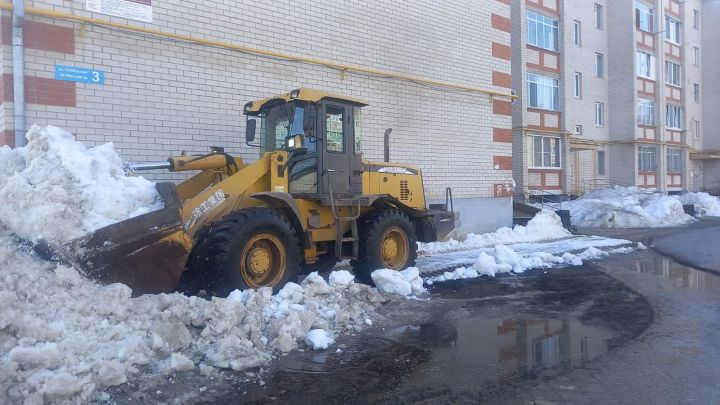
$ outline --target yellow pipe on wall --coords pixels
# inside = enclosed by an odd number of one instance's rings
[[[319,59],[299,56],[278,52],[263,50],[225,42],[199,38],[188,35],[170,33],[158,30],[109,21],[95,18],[81,16],[30,6],[26,6],[25,10],[26,14],[72,21],[109,27],[188,42],[233,50],[251,54],[323,66],[345,72],[353,72],[401,80],[423,84],[485,94],[491,97],[500,97],[514,99],[518,97],[511,94],[461,84],[442,81],[392,72],[388,72],[375,69],[332,62]],[[7,10],[13,10],[13,4],[5,2],[0,2],[0,9]]]

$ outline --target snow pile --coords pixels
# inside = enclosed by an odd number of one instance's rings
[[[417,296],[422,294],[426,291],[423,286],[423,279],[420,277],[418,268],[412,267],[401,271],[389,269],[382,269],[376,270],[371,273],[371,277],[376,286],[380,291],[407,296],[413,295]]]
[[[603,258],[611,253],[627,253],[633,251],[632,247],[623,247],[607,252],[594,247],[590,247],[578,254],[567,252],[560,255],[556,255],[544,252],[532,252],[521,254],[504,245],[496,245],[492,255],[482,251],[472,267],[460,267],[450,272],[425,279],[428,285],[438,282],[452,280],[476,278],[484,275],[493,277],[497,274],[504,273],[522,273],[527,270],[537,268],[546,268],[566,265],[577,266],[582,265],[585,261]]]
[[[52,126],[43,127],[33,126],[27,133],[28,145],[14,150],[7,147],[0,148],[0,221],[20,236],[34,241],[42,239],[64,242],[86,234],[100,228],[163,207],[153,183],[141,177],[126,177],[121,159],[110,143],[89,149],[74,139],[73,135],[60,128]]]
[[[573,225],[582,227],[617,227],[622,228],[645,227],[659,227],[680,225],[693,221],[692,217],[684,213],[682,205],[677,199],[662,193],[643,190],[636,187],[624,187],[616,186],[612,188],[599,189],[587,193],[575,200],[562,203],[562,208],[570,211]]]
[[[334,338],[323,329],[312,329],[306,334],[305,341],[307,345],[315,350],[325,350],[331,345],[335,343]]]
[[[690,192],[682,195],[672,196],[683,204],[694,204],[697,216],[720,216],[720,198],[703,192]]]
[[[82,277],[75,269],[43,261],[18,247],[15,240],[5,233],[0,233],[0,398],[5,402],[55,403],[67,401],[84,402],[101,398],[102,389],[137,379],[143,373],[171,373],[199,368],[205,374],[218,367],[239,370],[266,364],[275,353],[296,349],[307,340],[312,347],[324,346],[314,330],[323,330],[326,345],[342,330],[358,330],[364,327],[374,308],[389,299],[368,286],[354,283],[345,273],[332,274],[330,284],[313,272],[301,284],[289,283],[273,297],[269,288],[233,292],[226,298],[214,298],[210,301],[178,294],[143,295],[132,299],[130,289],[122,284],[99,285]]]
[[[468,234],[464,241],[450,240],[446,242],[418,243],[419,247],[418,254],[432,254],[494,246],[500,244],[507,244],[527,242],[534,242],[567,237],[572,235],[568,230],[563,227],[560,217],[553,212],[549,211],[541,211],[524,226],[517,225],[513,228],[503,227],[492,233],[478,234]]]

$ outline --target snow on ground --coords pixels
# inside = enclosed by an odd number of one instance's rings
[[[678,200],[683,204],[692,204],[695,206],[696,216],[720,216],[720,197],[713,196],[707,193],[701,192],[690,192],[685,194],[672,196],[674,198]]]
[[[624,187],[616,186],[612,188],[598,189],[585,194],[575,200],[562,203],[561,208],[570,211],[572,223],[579,227],[617,227],[621,228],[674,226],[684,224],[695,220],[690,216],[684,213],[682,203],[677,199],[663,193],[644,190],[634,187]]]
[[[373,282],[380,291],[397,294],[404,296],[416,295],[420,295],[424,293],[423,280],[420,276],[418,267],[411,267],[399,272],[391,269],[379,269],[372,272],[371,275]]]
[[[468,234],[465,240],[459,241],[452,239],[446,242],[418,243],[418,255],[425,255],[494,246],[498,244],[505,244],[525,242],[531,242],[562,238],[571,236],[571,233],[563,227],[560,219],[555,213],[548,211],[542,211],[529,221],[526,226],[516,226],[513,228],[503,227],[492,233],[478,234]]]
[[[301,284],[290,283],[274,296],[269,288],[234,292],[227,298],[214,298],[210,301],[178,294],[143,295],[132,299],[130,289],[122,284],[101,285],[85,279],[75,269],[43,261],[18,247],[17,241],[6,233],[0,234],[0,380],[0,397],[5,402],[51,403],[100,399],[105,388],[139,378],[144,373],[168,373],[196,369],[207,374],[217,367],[239,370],[266,364],[275,353],[290,351],[302,346],[304,341],[317,348],[324,346],[310,330],[322,330],[328,343],[341,331],[363,329],[377,305],[390,299],[368,286],[349,280],[346,274],[330,274],[330,284],[315,273],[306,277]]]
[[[7,146],[0,148],[0,223],[4,223],[19,236],[35,241],[42,239],[64,242],[119,221],[161,208],[162,204],[153,183],[141,177],[126,177],[123,168],[123,162],[111,143],[89,148],[74,139],[73,135],[60,128],[52,126],[43,127],[33,126],[27,133],[28,144],[24,147],[11,149]]]

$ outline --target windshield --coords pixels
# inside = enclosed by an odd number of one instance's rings
[[[262,150],[269,152],[285,148],[286,139],[295,135],[304,134],[303,126],[305,117],[306,103],[296,102],[278,104],[263,110],[258,116],[261,139]],[[315,147],[314,142],[306,142],[304,146],[313,151]]]

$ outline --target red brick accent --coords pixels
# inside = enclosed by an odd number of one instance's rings
[[[501,59],[507,60],[511,60],[511,50],[510,46],[505,45],[494,42],[492,44],[492,56]]]
[[[7,130],[3,132],[0,132],[0,147],[4,145],[7,145],[11,147],[14,147],[15,143],[14,136],[14,130]]]
[[[508,5],[508,6],[511,5],[511,0],[497,0],[498,2]]]
[[[27,48],[70,54],[75,54],[75,37],[73,28],[38,22],[26,19],[24,22],[24,44]],[[10,17],[2,17],[0,20],[0,30],[1,40],[3,45],[11,45],[11,31],[12,25]]]
[[[497,330],[496,334],[499,335],[515,332],[517,329],[516,321],[511,319],[505,319],[498,325],[497,326]]]
[[[499,166],[499,170],[512,170],[512,157],[510,156],[493,156],[493,165],[495,166]]]
[[[542,0],[537,3],[536,3],[526,0],[525,2],[528,7],[540,10],[546,13],[552,14],[558,16],[560,15],[559,9],[558,0],[555,0],[555,9],[550,8],[543,5],[542,4]]]
[[[541,177],[541,186],[529,186],[529,189],[534,190],[562,190],[562,185],[564,181],[564,177],[562,169],[558,168],[553,169],[528,169],[528,173],[539,173]],[[555,186],[551,186],[547,185],[546,180],[546,173],[559,173],[559,185]]]
[[[512,87],[511,75],[506,73],[494,71],[492,73],[492,84],[495,86],[510,88]]]
[[[493,128],[493,142],[510,143],[512,143],[512,133],[510,129],[502,128]]]
[[[50,105],[55,106],[76,107],[76,87],[75,82],[61,81],[48,78],[25,76],[25,94],[26,102],[30,104]],[[11,74],[3,74],[3,80],[2,93],[3,97],[2,101],[12,102],[14,98],[12,76]]]
[[[511,116],[512,114],[512,105],[510,101],[500,100],[494,98],[492,102],[493,104],[493,114]]]
[[[537,51],[539,54],[539,64],[527,63],[528,68],[558,74],[560,73],[560,57],[558,52],[551,51],[536,47],[528,44],[526,47],[528,49]],[[556,68],[547,67],[545,64],[545,55],[556,55]]]
[[[510,19],[506,17],[496,14],[492,14],[491,17],[492,27],[499,30],[510,33],[511,27]]]
[[[642,129],[642,135],[641,139],[654,141],[657,133],[657,130],[655,126],[650,126],[638,124],[638,128]],[[648,135],[650,132],[650,130],[654,130],[652,136]]]
[[[540,116],[540,125],[528,125],[528,128],[531,129],[551,131],[558,131],[561,117],[560,112],[544,110],[545,109],[529,108],[526,111],[538,113]],[[557,125],[553,126],[548,126],[546,123],[546,116],[551,115],[556,117]]]
[[[654,172],[639,172],[638,174],[643,177],[643,183],[639,185],[638,186],[638,187],[643,188],[647,188],[656,187],[657,178],[657,174]],[[648,177],[650,176],[654,176],[656,182],[654,183],[649,183],[648,181]]]

